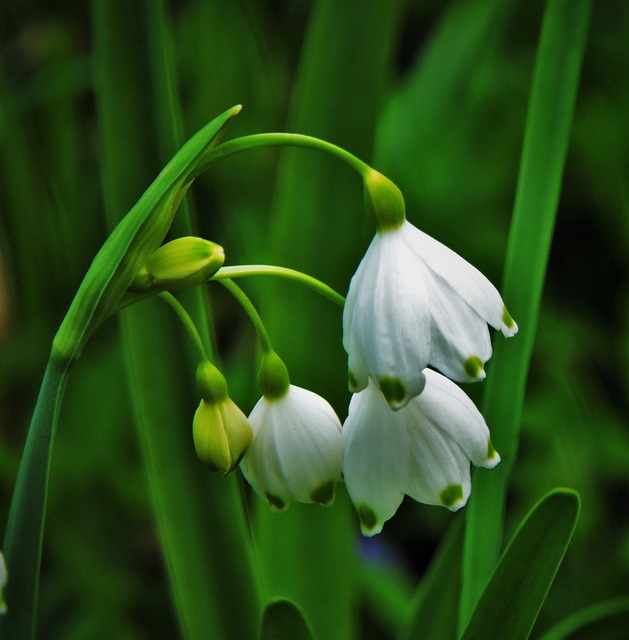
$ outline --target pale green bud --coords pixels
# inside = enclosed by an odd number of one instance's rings
[[[193,422],[193,437],[195,449],[198,457],[207,467],[224,475],[229,474],[239,463],[250,445],[253,435],[251,426],[246,416],[230,398],[226,396],[224,400],[216,402],[202,400],[195,414]]]
[[[204,239],[196,237],[182,237],[164,244],[149,256],[140,268],[130,288],[137,291],[182,289],[197,285],[207,281],[218,271],[223,264],[225,259],[224,249],[219,245]]]
[[[258,376],[258,383],[264,397],[269,400],[279,399],[285,396],[288,391],[290,384],[288,370],[278,355],[273,351],[263,354]]]
[[[364,187],[364,199],[367,210],[375,216],[377,226],[380,231],[390,231],[400,228],[406,219],[404,198],[399,188],[389,179],[377,171],[371,169],[363,175]]]

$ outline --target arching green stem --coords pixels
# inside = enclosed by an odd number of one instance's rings
[[[269,354],[274,352],[267,330],[257,310],[243,290],[230,279],[226,278],[218,280],[236,299],[246,312],[255,328],[260,344],[262,350],[264,354]]]
[[[364,177],[371,169],[367,164],[349,152],[331,143],[306,135],[287,133],[264,133],[245,136],[227,141],[214,148],[208,155],[206,159],[197,166],[194,175],[198,175],[220,160],[245,150],[273,146],[288,146],[308,148],[325,152],[337,157],[349,165]]]
[[[200,335],[189,314],[183,306],[170,292],[165,291],[158,294],[158,297],[169,305],[183,325],[198,354],[201,361],[208,360],[204,346]]]
[[[228,279],[264,275],[279,277],[294,281],[300,283],[332,301],[342,308],[345,303],[345,298],[323,282],[313,277],[296,270],[270,265],[240,265],[236,266],[222,267],[211,279],[221,281]]]

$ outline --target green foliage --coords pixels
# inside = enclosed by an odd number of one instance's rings
[[[298,607],[289,600],[279,599],[267,605],[264,611],[262,621],[261,640],[313,640],[314,636]]]
[[[507,637],[517,640],[528,638],[568,547],[577,523],[580,507],[580,499],[576,492],[564,489],[557,489],[540,500],[520,525],[499,561],[491,578],[481,597],[463,634],[462,640],[482,640],[486,638]]]
[[[572,543],[537,619],[533,635],[545,639],[626,636],[626,586],[629,579],[629,526],[626,515],[629,448],[626,389],[629,378],[627,128],[629,10],[620,0],[594,4],[573,120],[558,94],[574,90],[575,78],[556,69],[566,63],[573,70],[583,43],[557,47],[535,110],[526,113],[544,10],[571,8],[550,34],[578,34],[586,2],[470,0],[407,2],[236,2],[52,3],[7,1],[2,9],[0,67],[0,521],[4,529],[12,495],[36,494],[15,479],[52,338],[85,274],[109,233],[188,137],[234,103],[246,108],[227,130],[232,136],[275,130],[320,135],[369,161],[402,189],[409,219],[500,282],[526,121],[529,189],[520,179],[516,205],[526,226],[558,206],[555,230],[520,232],[518,265],[500,288],[521,332],[506,344],[498,335],[486,382],[464,388],[484,408],[502,464],[476,475],[465,516],[482,524],[476,541],[483,570],[473,582],[468,614],[494,569],[503,532],[512,533],[537,497],[557,486],[571,486],[582,495],[583,509]],[[332,509],[294,504],[284,515],[273,515],[236,478],[213,477],[196,461],[190,432],[198,400],[194,387],[195,358],[166,306],[146,300],[94,334],[72,370],[51,463],[37,635],[47,640],[91,638],[258,637],[262,601],[288,596],[321,638],[411,638],[432,629],[434,637],[455,637],[461,541],[448,535],[451,513],[407,501],[377,539],[359,542],[358,523],[341,485]],[[335,160],[302,150],[260,150],[216,164],[189,189],[168,239],[194,232],[225,247],[228,265],[268,262],[301,269],[344,292],[375,228],[364,210],[359,179]],[[343,419],[348,400],[338,307],[292,283],[244,282],[293,381],[326,395]],[[228,380],[230,395],[246,413],[258,398],[255,338],[249,322],[219,286],[180,296]],[[15,599],[32,608],[37,572],[50,440],[42,439],[30,479],[40,498],[23,535],[8,531],[3,550],[25,571],[10,570],[7,623],[30,632],[30,613],[18,621]],[[510,414],[491,412],[491,395],[510,384],[519,392],[500,392]],[[557,155],[545,150],[555,143],[568,148],[560,190]],[[507,432],[521,421],[517,459]],[[500,363],[517,351],[523,359],[508,373]],[[504,505],[486,492],[489,485],[503,491],[509,482]],[[545,280],[538,268],[551,246]],[[552,198],[538,180],[554,184]],[[525,301],[532,290],[540,306]]]

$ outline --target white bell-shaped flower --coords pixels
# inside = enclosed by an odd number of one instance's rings
[[[254,435],[250,446],[240,465],[244,476],[260,496],[264,497],[274,510],[281,511],[287,508],[291,499],[301,502],[315,502],[328,505],[333,502],[336,482],[341,478],[342,455],[341,450],[341,423],[329,403],[317,394],[291,384],[285,394],[278,398],[262,397],[251,412],[249,419]]]
[[[497,290],[479,271],[455,253],[405,220],[398,228],[380,230],[376,235],[351,281],[343,315],[343,343],[349,357],[349,382],[351,391],[358,392],[367,387],[369,376],[375,381],[393,409],[400,409],[413,397],[421,393],[425,383],[423,370],[430,365],[452,379],[463,383],[485,378],[484,365],[492,353],[488,324],[508,337],[517,333],[517,326],[507,311]]]
[[[364,391],[353,396],[349,408],[349,414],[342,431],[343,453],[343,473],[347,489],[358,514],[363,534],[369,536],[379,533],[384,523],[394,515],[406,494],[421,503],[441,505],[455,511],[465,505],[470,493],[470,461],[477,466],[492,468],[501,460],[491,444],[488,427],[475,405],[457,385],[437,372],[427,369],[423,372],[426,382],[424,390],[399,411],[392,411],[381,393],[372,381]]]

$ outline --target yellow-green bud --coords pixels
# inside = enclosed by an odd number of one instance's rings
[[[208,281],[218,270],[223,265],[225,258],[224,249],[219,245],[201,238],[189,236],[176,239],[165,244],[160,247],[148,257],[138,271],[130,289],[138,291],[144,291],[148,289],[159,290],[170,290],[187,288]]]
[[[246,452],[251,442],[253,435],[251,426],[246,416],[228,396],[223,401],[215,402],[202,400],[195,414],[193,422],[193,439],[196,452],[199,458],[207,467],[224,475],[234,470]]]
[[[364,185],[364,199],[367,210],[375,216],[377,226],[380,231],[394,230],[399,228],[406,220],[404,198],[399,188],[389,179],[371,168],[363,177]]]
[[[280,357],[273,351],[263,354],[258,376],[258,383],[264,397],[270,400],[274,400],[284,397],[288,391],[290,383],[288,371]]]
[[[216,403],[224,401],[228,398],[228,388],[227,383],[224,377],[217,367],[210,362],[206,360],[199,363],[196,372],[196,381],[198,389],[203,400]]]

